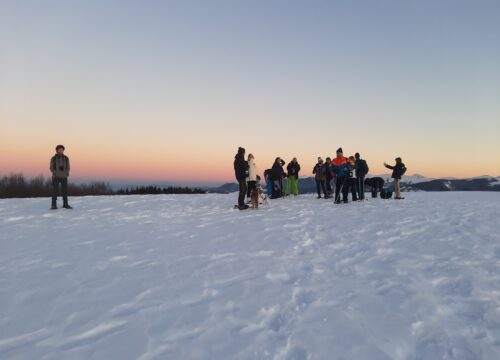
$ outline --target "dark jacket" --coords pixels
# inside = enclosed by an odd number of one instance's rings
[[[264,179],[267,181],[272,179],[270,179],[271,170],[272,169],[266,169],[263,174],[264,175]]]
[[[313,169],[313,174],[315,174],[315,180],[320,181],[325,181],[326,179],[325,168],[324,164],[317,163]]]
[[[50,170],[54,178],[66,178],[69,176],[70,168],[70,164],[69,159],[66,155],[62,155],[56,154],[51,158],[50,163]]]
[[[272,167],[270,177],[272,181],[280,180],[282,177],[286,177],[286,173],[285,173],[283,168],[281,164],[275,162]]]
[[[235,156],[234,164],[235,176],[238,182],[245,181],[248,176],[249,172],[249,167],[248,162],[244,159],[244,155],[239,153]]]
[[[333,165],[330,161],[330,163],[327,163],[323,164],[324,170],[323,168],[323,173],[324,171],[326,181],[329,182],[332,180],[333,176]]]
[[[359,177],[364,177],[368,174],[369,170],[368,166],[365,160],[361,159],[357,159],[355,163],[355,169],[356,177],[361,178]]]
[[[299,174],[300,170],[301,169],[299,164],[297,163],[290,162],[287,167],[288,176],[295,176],[297,180],[299,178]]]
[[[392,174],[392,178],[397,179],[401,179],[401,178],[404,174],[406,172],[406,168],[403,162],[400,163],[396,163],[396,165],[394,166],[386,165],[386,168],[393,170]]]

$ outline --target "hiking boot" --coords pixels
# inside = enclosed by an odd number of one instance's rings
[[[66,204],[62,206],[64,207],[62,208],[69,209],[73,209],[70,205]]]
[[[50,209],[53,210],[54,210],[58,209],[57,205],[53,204],[52,204]]]

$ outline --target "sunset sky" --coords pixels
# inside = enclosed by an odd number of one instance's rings
[[[303,176],[309,175],[317,157],[333,156],[340,145],[348,156],[358,151],[367,161],[373,174],[388,173],[381,164],[401,155],[411,174],[417,173],[432,177],[500,176],[500,0],[350,1],[187,1],[36,1],[0,0],[0,175],[22,171],[26,176],[49,175],[48,166],[56,144],[64,144],[72,162],[72,179],[161,181],[221,183],[234,180],[232,161],[239,145],[254,154],[261,172],[279,155],[288,162],[295,155],[303,167]]]

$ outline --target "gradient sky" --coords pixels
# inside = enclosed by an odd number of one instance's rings
[[[296,155],[308,176],[318,155],[326,158],[342,145],[347,156],[359,151],[369,164],[372,173],[386,173],[381,164],[401,155],[411,174],[418,173],[431,177],[454,176],[500,175],[500,1],[421,0],[409,1],[205,1],[36,1],[0,0],[0,174],[19,171],[27,175],[49,174],[48,163],[56,144],[63,143],[73,163],[72,178],[113,180],[118,179],[223,182],[234,179],[232,163],[238,145],[255,155],[260,171],[270,166],[276,155],[286,160]]]

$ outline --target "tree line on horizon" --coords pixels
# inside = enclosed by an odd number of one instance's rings
[[[161,194],[203,194],[207,192],[199,188],[180,187],[136,186],[136,187],[121,189],[114,191],[109,183],[95,181],[88,184],[80,184],[68,183],[68,196],[92,196],[115,195],[145,195],[150,194],[154,195]],[[46,197],[51,197],[53,189],[51,178],[46,178],[42,176],[38,176],[28,179],[21,173],[11,173],[0,178],[0,198],[23,198]]]

